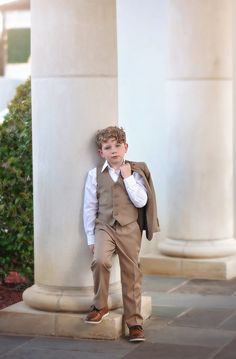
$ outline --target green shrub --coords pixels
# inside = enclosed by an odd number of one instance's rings
[[[5,118],[4,122],[0,125],[0,221],[0,271],[2,278],[10,271],[17,271],[32,281],[33,277],[33,205],[32,182],[32,143],[31,120],[31,83],[28,79],[25,84],[18,86],[16,91],[16,95],[9,105],[9,113]]]

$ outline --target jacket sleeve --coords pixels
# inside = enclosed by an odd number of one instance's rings
[[[147,239],[150,240],[153,238],[153,233],[161,231],[160,230],[159,222],[157,212],[156,198],[155,191],[150,172],[147,166],[144,162],[136,163],[132,163],[131,168],[139,173],[143,177],[145,185],[147,190],[148,200],[146,206],[140,209],[139,210],[139,214],[138,221],[141,231],[145,229]]]

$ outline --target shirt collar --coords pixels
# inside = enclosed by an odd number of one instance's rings
[[[104,172],[104,171],[107,167],[112,170],[118,173],[120,172],[120,170],[116,170],[112,168],[109,164],[107,160],[104,162],[104,164],[101,170],[101,173]]]
[[[107,161],[108,160],[106,160],[103,165],[102,170],[101,168],[101,172],[105,172],[104,171],[109,165]]]

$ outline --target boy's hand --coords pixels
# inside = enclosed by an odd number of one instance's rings
[[[131,176],[131,167],[129,163],[126,163],[122,164],[120,168],[121,174],[123,178],[127,178],[127,177]]]
[[[94,243],[93,245],[89,245],[89,248],[92,254],[94,254],[95,247]]]

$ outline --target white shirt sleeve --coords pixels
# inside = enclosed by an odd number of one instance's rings
[[[132,175],[124,179],[124,183],[129,197],[135,207],[140,208],[144,207],[146,205],[147,201],[147,191],[142,177],[139,173],[135,172]]]
[[[95,224],[97,213],[98,208],[97,193],[97,177],[96,173],[97,169],[95,168],[89,171],[85,185],[84,199],[83,216],[85,232],[86,233],[88,245],[96,244],[95,243]]]

